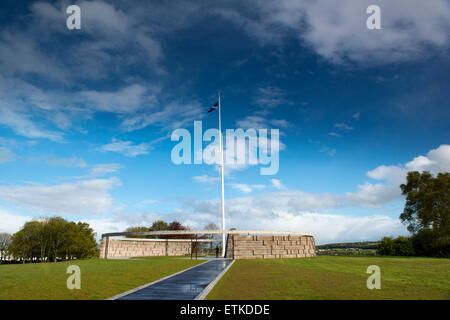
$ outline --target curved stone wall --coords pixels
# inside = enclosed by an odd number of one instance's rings
[[[135,257],[150,256],[178,256],[190,254],[191,250],[191,244],[190,240],[180,239],[181,240],[163,239],[143,239],[121,238],[110,238],[108,241],[107,258]],[[101,242],[100,253],[100,258],[105,258],[105,250],[106,238],[103,238]]]
[[[226,256],[229,258],[239,259],[270,258],[299,258],[312,257],[316,255],[315,250],[315,242],[313,236],[281,236],[259,235],[229,235],[227,242],[227,249]]]
[[[314,237],[307,235],[286,235],[282,236],[274,235],[253,235],[229,234],[227,237],[226,257],[235,259],[272,258],[302,258],[315,256],[315,244]],[[116,258],[131,257],[154,256],[178,256],[191,254],[191,240],[185,239],[147,239],[125,238],[102,238],[100,250],[100,258]],[[107,244],[107,249],[105,253],[106,242]]]

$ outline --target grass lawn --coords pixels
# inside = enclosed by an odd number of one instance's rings
[[[47,263],[4,265],[0,265],[0,300],[23,299],[104,299],[182,270],[203,262],[202,260],[179,259],[172,257],[151,257],[151,258],[123,260],[108,260],[98,259],[73,261],[69,262]],[[81,272],[81,290],[68,290],[66,284],[67,278],[71,275],[66,273],[67,267],[72,264],[80,266]]]
[[[450,259],[406,257],[360,257],[338,256],[319,256],[314,258],[294,259],[237,260],[209,294],[207,299],[336,299],[450,299]],[[381,270],[381,289],[367,290],[366,281],[370,275],[365,273],[368,265],[378,265]]]

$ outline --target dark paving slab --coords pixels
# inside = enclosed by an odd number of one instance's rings
[[[205,287],[217,277],[232,261],[232,259],[214,259],[175,276],[119,298],[118,300],[192,300],[205,289]]]

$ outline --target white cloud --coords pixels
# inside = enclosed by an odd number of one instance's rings
[[[4,209],[0,208],[0,222],[1,220],[0,229],[0,233],[3,232],[13,234],[21,229],[20,228],[28,221],[32,221],[32,217],[28,216],[24,216],[15,214],[9,212]]]
[[[234,189],[238,190],[244,193],[250,193],[252,192],[252,188],[248,185],[246,184],[235,183],[231,183],[227,185],[231,186]]]
[[[345,123],[337,123],[333,126],[336,128],[344,130],[353,130],[353,127]]]
[[[13,105],[2,100],[1,94],[0,96],[0,123],[11,128],[16,134],[29,138],[42,138],[51,140],[59,142],[63,140],[62,138],[63,134],[60,132],[45,129],[31,120],[29,115],[27,115],[25,110],[12,110]],[[17,112],[19,111],[25,111],[23,112]]]
[[[204,175],[196,176],[192,177],[193,181],[202,183],[206,183],[210,184],[218,182],[220,178],[218,177],[212,177],[206,174],[202,174]]]
[[[0,199],[12,203],[40,212],[46,212],[54,214],[73,214],[77,215],[98,214],[106,213],[113,205],[113,199],[108,191],[121,184],[117,178],[111,178],[109,179],[96,179],[79,181],[75,183],[65,183],[58,185],[48,185],[36,184],[25,186],[0,186]]]
[[[356,217],[343,214],[329,214],[315,211],[346,206],[342,197],[326,194],[313,194],[300,191],[281,191],[261,194],[256,196],[231,199],[226,201],[226,222],[228,228],[234,227],[243,230],[277,230],[313,233],[318,243],[342,241],[379,240],[382,236],[407,234],[406,229],[398,219],[382,215],[364,216]],[[193,213],[183,213],[183,217],[192,221],[218,221],[219,217],[217,213],[221,202],[217,200],[210,200],[197,203],[192,206]]]
[[[114,113],[123,114],[132,113],[141,108],[147,104],[153,105],[157,103],[156,93],[160,90],[157,88],[151,88],[152,90],[143,86],[142,84],[134,84],[124,87],[116,91],[95,91],[91,90],[78,93],[87,100],[89,106],[93,109],[97,111],[113,112]]]
[[[224,137],[225,144],[224,147],[224,174],[229,175],[234,171],[244,170],[252,166],[261,165],[261,167],[267,167],[268,163],[263,163],[262,157],[260,157],[262,151],[266,155],[270,156],[285,149],[286,145],[282,142],[278,140],[278,146],[276,146],[275,140],[273,140],[269,129],[267,132],[267,136],[257,134],[257,141],[256,145],[248,143],[249,139],[239,139],[231,140],[231,148],[228,148],[228,139]],[[220,158],[219,145],[214,143],[207,146],[203,151],[203,159],[205,163],[209,163],[216,164],[215,169],[216,171],[220,171],[220,166],[218,165]],[[250,153],[254,155],[254,157],[250,157]],[[266,148],[261,149],[261,146],[265,146]],[[274,145],[272,149],[272,142],[274,142]],[[233,151],[233,145],[235,146],[235,150]]]
[[[287,190],[287,187],[282,184],[280,180],[276,179],[271,179],[272,186],[277,189],[282,190]]]
[[[421,171],[430,171],[434,173],[443,172],[450,172],[450,145],[442,145],[435,149],[429,151],[426,156],[419,156],[415,158],[410,162],[406,163],[405,167],[410,171],[414,170]]]
[[[67,127],[67,122],[58,110],[54,108],[54,103],[59,100],[53,95],[49,95],[36,87],[26,82],[12,78],[6,78],[0,75],[0,124],[7,126],[19,135],[30,138],[42,138],[60,142],[63,140],[63,133],[45,128],[43,124],[37,124],[35,120],[43,117],[59,127]]]
[[[402,165],[380,166],[371,171],[367,172],[367,176],[376,180],[383,180],[387,183],[382,183],[374,184],[367,182],[363,185],[358,185],[358,192],[347,192],[346,195],[349,200],[356,204],[363,206],[368,206],[379,207],[394,200],[401,198],[401,191],[399,187],[401,183],[406,183],[406,176],[408,171],[429,171],[435,174],[439,172],[450,172],[450,145],[441,145],[436,149],[430,150],[426,156],[418,156],[403,166]]]
[[[265,189],[266,186],[262,184],[253,184],[252,187],[254,189],[260,190]]]
[[[315,238],[317,244],[352,241],[379,240],[384,236],[389,235],[406,235],[407,231],[399,220],[387,216],[379,215],[372,216],[354,217],[343,215],[308,212],[297,214],[282,211],[275,213],[271,218],[262,218],[254,219],[244,214],[237,217],[232,217],[228,222],[230,226],[234,226],[238,225],[240,229],[267,230],[277,230],[303,232],[311,233]]]
[[[100,238],[102,234],[106,233],[117,232],[121,232],[125,231],[128,227],[132,226],[124,220],[109,218],[99,218],[95,219],[84,219],[83,221],[88,223],[92,229],[96,232],[97,236],[97,238]]]
[[[194,120],[199,120],[205,115],[204,108],[197,101],[185,102],[177,100],[165,104],[158,109],[154,109],[146,110],[146,112],[131,115],[125,118],[122,124],[122,126],[125,130],[130,131],[141,129],[149,125],[156,125],[165,129],[171,130],[184,127],[184,126],[192,124]]]
[[[122,165],[114,163],[110,163],[108,164],[98,164],[93,166],[89,171],[89,176],[94,177],[100,177],[110,173],[113,173],[118,172],[121,166]]]
[[[254,103],[262,107],[267,108],[272,108],[287,102],[285,96],[285,92],[281,88],[274,86],[269,86],[263,87],[258,88],[258,92],[254,100]]]
[[[27,74],[42,75],[53,80],[67,82],[67,72],[60,62],[53,58],[40,49],[38,43],[32,39],[30,35],[25,32],[16,30],[4,29],[0,33],[0,66],[3,74],[17,75]]]
[[[151,147],[150,143],[144,143],[133,145],[133,141],[123,141],[112,139],[112,142],[104,145],[100,147],[100,151],[116,152],[124,155],[128,157],[134,157],[139,155],[148,154]]]
[[[238,128],[249,129],[256,129],[254,130],[262,129],[266,129],[275,128],[273,129],[282,128],[288,128],[291,124],[287,120],[281,119],[269,119],[265,117],[258,115],[251,115],[236,121],[236,125]]]
[[[338,137],[342,137],[342,135],[335,132],[331,132],[327,135]]]
[[[276,230],[313,233],[317,244],[334,242],[372,240],[378,240],[387,235],[406,235],[407,231],[398,219],[382,215],[355,217],[342,214],[328,214],[301,210],[297,207],[289,204],[289,199],[284,197],[281,203],[276,202],[277,193],[275,193],[266,201],[261,203],[260,197],[248,198],[231,199],[226,201],[226,218],[227,228],[234,227],[243,230]],[[220,214],[219,216],[220,201],[203,201],[195,204],[193,212],[161,213],[120,214],[107,218],[85,219],[94,229],[99,236],[103,233],[124,231],[129,226],[149,226],[155,221],[161,219],[165,221],[179,221],[184,225],[197,229],[202,228],[208,223],[213,222],[220,226]],[[295,203],[300,206],[301,200]]]
[[[239,229],[296,231],[310,232],[315,236],[317,243],[348,241],[377,240],[386,235],[407,235],[407,230],[396,217],[393,218],[380,213],[372,216],[355,216],[343,214],[330,214],[323,211],[334,209],[344,210],[348,207],[380,207],[394,200],[400,199],[398,184],[403,179],[406,168],[399,166],[380,166],[366,173],[369,178],[386,182],[374,184],[367,183],[358,187],[358,192],[349,192],[342,195],[323,193],[310,193],[298,190],[270,192],[244,197],[227,200],[226,204],[227,228],[234,227]],[[210,222],[221,223],[219,214],[220,200],[207,200],[198,202],[190,200],[181,205],[182,209],[177,210],[173,213],[163,213],[117,214],[112,218],[94,219],[89,221],[98,233],[121,231],[132,225],[149,225],[158,218],[168,221],[178,220],[193,227],[201,227]],[[426,157],[432,160],[431,164],[437,168],[448,168],[448,145],[443,145],[438,148],[428,152]],[[238,187],[236,183],[235,187],[245,192],[250,188],[254,190],[263,187],[263,185],[245,185]],[[209,176],[204,175],[196,180],[203,181],[210,181]]]
[[[56,166],[75,167],[83,168],[87,167],[87,164],[84,159],[76,157],[66,158],[61,158],[49,157],[46,161],[47,164]]]
[[[163,55],[161,44],[156,39],[156,28],[149,27],[145,18],[136,11],[130,9],[130,6],[123,6],[119,3],[109,3],[101,0],[97,1],[77,1],[82,11],[82,30],[86,37],[76,42],[76,46],[71,43],[59,48],[70,62],[63,66],[67,75],[73,69],[71,75],[75,78],[83,77],[97,79],[119,72],[123,69],[139,64],[158,74],[164,73],[164,69],[158,64]],[[37,2],[31,6],[31,29],[26,43],[33,43],[37,46],[41,44],[39,35],[48,45],[54,39],[58,39],[57,35],[71,32],[61,26],[65,25],[67,3],[60,1],[53,4]],[[44,71],[41,75],[46,76]],[[44,65],[52,66],[48,63]],[[46,37],[41,36],[43,33]]]
[[[444,52],[449,46],[450,14],[450,6],[447,0],[435,0],[432,4],[418,0],[400,1],[380,0],[375,3],[381,7],[381,18],[382,30],[368,30],[366,26],[366,8],[374,2],[370,0],[355,1],[351,0],[341,0],[338,5],[334,0],[312,1],[294,1],[288,0],[272,1],[254,0],[247,5],[248,11],[236,9],[217,9],[216,11],[224,18],[231,21],[259,41],[261,45],[270,44],[278,44],[288,37],[296,36],[300,40],[315,50],[318,55],[336,63],[344,63],[349,60],[362,64],[385,63],[412,60],[428,54],[431,48]]]
[[[237,183],[229,183],[231,184],[227,184],[234,189],[238,190],[244,193],[250,193],[254,191],[255,190],[261,190],[265,188],[266,186],[262,184],[252,184],[252,185]]]
[[[380,207],[392,201],[399,199],[401,196],[401,191],[398,184],[376,184],[366,183],[363,185],[358,185],[358,192],[347,192],[346,195],[347,199],[355,206],[370,207]]]
[[[375,169],[368,172],[367,171],[367,176],[373,179],[378,180],[386,180],[395,184],[400,184],[405,182],[405,179],[407,172],[405,169],[394,165],[388,166],[381,165],[376,168]]]

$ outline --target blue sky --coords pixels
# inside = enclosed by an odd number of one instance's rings
[[[272,176],[259,175],[260,164],[228,169],[225,179],[227,226],[242,229],[286,230],[312,232],[319,243],[338,241],[375,240],[384,235],[408,234],[398,219],[404,202],[398,187],[408,170],[450,171],[449,97],[450,7],[448,1],[341,1],[338,7],[334,1],[213,1],[146,1],[57,1],[51,2],[2,0],[0,8],[0,231],[15,232],[28,220],[42,216],[60,215],[68,219],[88,221],[98,233],[120,231],[131,225],[150,225],[156,219],[177,220],[193,228],[202,228],[211,221],[220,226],[220,204],[219,173],[214,165],[174,165],[169,157],[175,143],[169,138],[174,129],[183,128],[193,131],[193,122],[202,120],[204,129],[217,127],[217,113],[206,114],[221,88],[223,128],[272,128],[280,130],[279,172]],[[375,3],[381,7],[382,30],[366,29],[366,6]],[[67,30],[65,10],[72,3],[81,7],[81,30]]]

